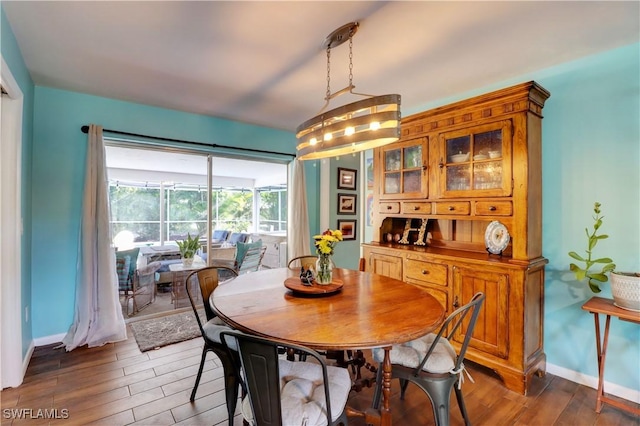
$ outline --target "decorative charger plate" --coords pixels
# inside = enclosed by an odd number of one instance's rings
[[[492,221],[488,226],[485,233],[485,244],[488,251],[493,254],[501,254],[507,246],[510,240],[510,236],[508,231],[505,225],[498,221]]]
[[[333,279],[332,283],[325,285],[321,285],[314,283],[311,285],[306,285],[301,282],[300,278],[296,277],[290,277],[285,280],[284,284],[286,288],[297,294],[312,295],[329,295],[340,291],[343,286],[343,281],[338,279]]]

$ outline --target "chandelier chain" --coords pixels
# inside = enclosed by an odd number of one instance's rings
[[[353,44],[353,33],[351,32],[349,36],[349,87],[351,87],[352,89],[353,83],[353,50],[352,52]]]
[[[329,100],[331,96],[330,83],[330,55],[331,49],[330,45],[328,46],[327,47],[327,82],[326,95],[325,100]]]

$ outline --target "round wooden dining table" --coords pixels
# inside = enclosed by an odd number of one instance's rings
[[[445,316],[445,308],[424,289],[392,278],[366,272],[337,268],[333,272],[334,281],[343,285],[332,293],[310,294],[291,290],[285,286],[285,279],[289,283],[298,278],[298,273],[287,268],[263,270],[242,275],[219,285],[208,300],[215,312],[229,325],[244,332],[306,346],[318,350],[332,350],[384,348],[382,395],[382,403],[379,410],[370,409],[363,413],[349,409],[348,414],[363,416],[368,424],[391,425],[391,414],[389,400],[391,392],[391,365],[389,357],[390,345],[406,342],[427,334],[442,324]]]

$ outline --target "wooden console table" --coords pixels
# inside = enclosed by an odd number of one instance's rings
[[[604,372],[610,321],[612,315],[622,320],[640,324],[640,313],[619,308],[613,304],[613,300],[599,297],[593,297],[582,306],[582,309],[594,314],[599,377],[596,406],[596,413],[600,413],[604,403],[608,404],[636,415],[640,415],[640,409],[636,408],[624,403],[605,396],[604,387]],[[599,314],[606,315],[604,337],[601,341]]]

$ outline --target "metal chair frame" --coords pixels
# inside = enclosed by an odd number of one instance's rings
[[[450,413],[450,401],[451,389],[455,390],[456,397],[465,425],[470,425],[468,415],[459,383],[463,372],[463,362],[485,295],[480,292],[474,295],[470,302],[459,308],[449,315],[441,327],[433,342],[417,367],[411,368],[396,364],[392,364],[392,378],[400,378],[401,390],[400,398],[403,399],[409,382],[414,383],[425,392],[431,401],[436,425],[443,426],[449,425]],[[469,320],[466,326],[465,336],[457,356],[453,370],[446,373],[432,373],[422,370],[441,338],[450,340],[469,314]],[[373,399],[373,407],[379,407],[381,394],[382,374],[382,365],[380,365],[377,375],[377,383]]]
[[[203,338],[204,344],[199,368],[193,390],[190,397],[190,401],[194,401],[197,390],[202,374],[207,353],[212,352],[219,358],[223,366],[225,386],[225,392],[229,423],[232,424],[237,403],[239,386],[243,385],[237,367],[238,365],[237,354],[228,349],[226,345],[212,340],[206,335],[191,292],[191,280],[197,278],[207,320],[210,321],[217,316],[209,304],[209,297],[219,283],[219,277],[218,272],[222,270],[233,276],[237,276],[237,273],[232,269],[225,267],[206,267],[190,273],[185,281],[185,288]]]
[[[322,367],[326,408],[327,425],[347,425],[347,414],[344,406],[335,422],[331,420],[330,383],[328,379],[327,366],[325,361],[321,354],[307,347],[288,343],[273,339],[269,339],[234,331],[221,333],[221,339],[225,344],[232,338],[236,339],[240,361],[244,375],[248,396],[253,412],[254,420],[257,426],[282,425],[282,414],[279,365],[279,354],[283,352],[290,352],[303,353],[308,357],[312,357]]]

